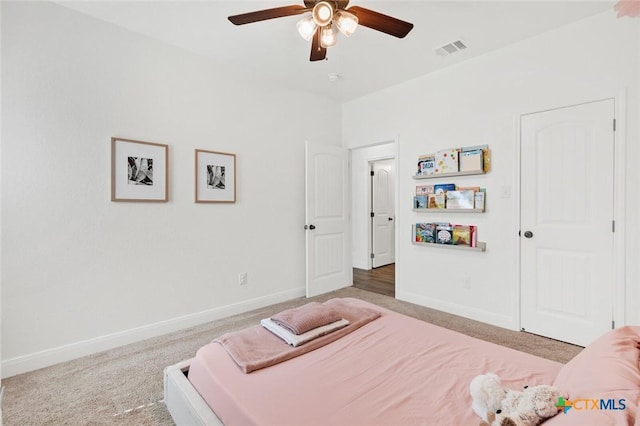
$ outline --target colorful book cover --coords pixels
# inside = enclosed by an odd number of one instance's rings
[[[445,209],[446,207],[446,197],[445,193],[440,193],[434,194],[434,198],[435,208],[440,209]]]
[[[436,243],[441,244],[453,244],[453,227],[450,225],[437,225],[436,228]]]
[[[446,184],[438,184],[434,185],[434,192],[435,194],[444,193],[447,191],[452,190],[456,190],[456,185],[452,183],[448,183]]]
[[[431,175],[435,173],[435,155],[425,155],[427,156],[422,156],[418,158],[417,175]]]
[[[471,237],[471,247],[476,247],[477,243],[477,230],[476,226],[472,225],[470,225]]]
[[[472,190],[458,190],[454,191],[446,191],[446,209],[474,209],[474,196],[475,192]]]
[[[418,195],[414,197],[414,208],[417,209],[426,209],[427,207],[427,196],[422,195]]]
[[[426,196],[434,193],[434,186],[432,185],[419,185],[421,186],[416,186],[416,190],[415,194],[418,195],[424,195]]]
[[[453,225],[452,239],[454,245],[471,246],[471,227],[464,225]]]
[[[415,241],[421,243],[435,243],[435,234],[436,228],[435,224],[429,223],[416,223],[415,228]]]
[[[428,207],[429,209],[433,209],[438,208],[438,206],[436,198],[437,198],[436,194],[429,194],[428,197]]]
[[[489,148],[484,148],[483,151],[483,169],[485,173],[489,172],[491,167],[490,168],[491,160]]]
[[[438,151],[435,155],[435,174],[446,173],[454,173],[459,171],[459,167],[458,150],[455,148],[451,148]]]

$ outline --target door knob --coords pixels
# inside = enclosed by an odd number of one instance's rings
[[[312,225],[305,225],[304,228],[306,231],[307,229],[314,230],[316,228],[315,225],[311,224]]]
[[[527,238],[531,238],[533,237],[533,233],[530,231],[525,231],[524,236]]]
[[[392,221],[394,219],[390,217],[389,216],[388,221]]]

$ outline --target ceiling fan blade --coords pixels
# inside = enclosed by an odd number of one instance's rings
[[[326,49],[320,45],[320,34],[321,32],[319,27],[314,34],[312,41],[312,44],[310,56],[310,61],[324,60],[326,56]]]
[[[413,27],[413,24],[364,8],[357,6],[353,6],[347,10],[358,17],[358,24],[399,38],[403,38],[410,32]]]
[[[300,5],[292,5],[290,6],[286,6],[275,8],[256,11],[232,16],[227,17],[234,25],[241,25],[266,20],[283,17],[301,14],[310,10],[305,7]]]

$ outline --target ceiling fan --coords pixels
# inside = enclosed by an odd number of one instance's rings
[[[283,17],[304,14],[306,15],[297,23],[297,28],[300,34],[305,40],[312,40],[310,62],[326,59],[326,49],[337,44],[337,30],[348,36],[352,35],[358,24],[402,39],[413,29],[413,24],[358,6],[347,7],[349,0],[304,0],[304,5],[291,5],[245,13],[228,17],[233,24],[240,25]]]

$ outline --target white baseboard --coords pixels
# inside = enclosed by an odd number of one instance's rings
[[[296,298],[305,296],[305,289],[301,288],[278,293],[212,309],[159,322],[135,328],[46,350],[2,361],[1,370],[2,378],[8,377],[67,361],[106,350],[202,324]]]
[[[409,292],[397,291],[396,296],[397,299],[427,307],[485,323],[512,330],[517,330],[518,325],[516,318],[506,315],[498,314],[474,308],[440,300]]]

